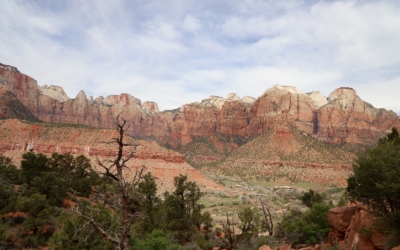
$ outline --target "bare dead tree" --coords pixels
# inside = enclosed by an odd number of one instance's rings
[[[232,214],[230,220],[229,215],[230,214],[226,214],[226,222],[221,222],[223,227],[224,237],[221,241],[225,244],[225,248],[229,250],[237,249],[240,243],[249,242],[252,237],[257,237],[258,233],[257,226],[259,219],[259,214],[255,211],[249,207],[240,210],[238,214],[240,223],[236,223]],[[235,231],[236,225],[239,229],[240,233]],[[216,239],[216,237],[213,238]]]
[[[268,230],[269,234],[269,235],[273,235],[273,226],[272,216],[269,207],[266,207],[261,199],[259,200],[261,205],[265,222],[267,230]]]
[[[235,231],[235,224],[234,220],[233,215],[231,220],[230,221],[229,216],[230,215],[226,214],[226,223],[222,223],[224,233],[229,245],[227,246],[229,250],[236,249],[237,247],[237,245],[240,240],[240,235],[238,235]]]
[[[96,162],[100,168],[99,173],[112,180],[116,185],[118,199],[120,203],[122,212],[122,227],[120,232],[110,232],[103,228],[101,224],[95,221],[94,217],[79,210],[79,206],[71,210],[78,216],[83,219],[99,233],[103,236],[103,238],[118,247],[118,249],[131,249],[130,243],[131,235],[130,229],[135,217],[138,216],[138,210],[136,206],[137,201],[136,192],[138,185],[141,180],[146,169],[144,166],[140,167],[134,174],[132,179],[128,181],[127,172],[131,170],[125,165],[134,155],[138,144],[130,144],[125,142],[125,134],[131,125],[119,114],[116,119],[116,123],[118,135],[109,142],[107,143],[115,144],[118,146],[118,150],[114,160],[100,160],[96,155]],[[130,150],[128,154],[124,151],[124,147],[130,146]]]

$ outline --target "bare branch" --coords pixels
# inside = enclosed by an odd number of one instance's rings
[[[260,201],[262,208],[264,217],[269,235],[273,235],[273,225],[272,216],[269,208],[264,206],[264,204],[261,199],[258,200]],[[267,217],[267,213],[268,211],[268,215]]]
[[[105,176],[109,177],[115,180],[115,181],[119,181],[119,178],[111,172],[114,172],[110,169],[112,169],[114,165],[109,166],[111,167],[106,167],[98,158],[96,155],[96,161],[99,166],[105,170],[105,172],[101,172],[99,173]]]
[[[105,240],[106,240],[118,246],[120,243],[118,240],[111,236],[103,229],[100,226],[93,218],[88,216],[84,214],[79,211],[79,207],[78,205],[75,209],[71,210],[74,213],[81,218],[87,221],[87,223],[93,226],[95,230],[101,234]]]
[[[105,144],[116,144],[117,148],[117,151],[113,160],[108,160],[100,161],[96,155],[96,162],[101,169],[100,173],[105,176],[110,178],[115,182],[118,196],[117,203],[121,206],[122,212],[122,227],[120,230],[121,234],[112,236],[100,228],[93,219],[94,218],[83,214],[93,227],[102,234],[104,238],[108,240],[112,239],[114,244],[116,244],[121,249],[130,249],[130,243],[131,234],[130,229],[133,222],[137,215],[138,211],[134,208],[136,191],[138,185],[142,179],[143,175],[146,170],[145,166],[141,166],[135,173],[130,181],[128,181],[128,175],[126,171],[130,171],[131,170],[126,164],[134,155],[136,149],[139,144],[125,142],[124,136],[126,132],[130,128],[130,124],[122,117],[120,112],[117,117],[115,122],[118,135]],[[131,147],[129,151],[124,151],[124,147]]]

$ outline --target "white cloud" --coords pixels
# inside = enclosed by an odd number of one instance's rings
[[[392,93],[400,92],[400,46],[400,5],[394,1],[339,1],[327,2],[250,0],[236,1],[189,0],[185,1],[168,0],[164,1],[91,0],[87,1],[64,1],[50,2],[34,1],[8,1],[0,5],[0,31],[0,62],[13,65],[37,80],[40,85],[61,85],[72,98],[82,89],[94,96],[123,93],[129,93],[143,101],[150,100],[157,102],[161,109],[170,109],[214,95],[224,96],[234,91],[240,96],[249,95],[257,97],[274,84],[294,85],[304,92],[320,89],[326,96],[337,87],[344,86],[352,87],[376,107],[386,107],[400,112],[400,105]],[[383,90],[389,88],[391,93],[385,96]]]
[[[195,32],[201,29],[202,28],[201,23],[199,20],[191,16],[186,16],[184,20],[183,25],[184,29],[189,31],[191,32]]]
[[[362,88],[356,89],[357,93],[360,97],[362,99],[370,103],[374,106],[379,108],[384,107],[387,109],[392,110],[400,114],[400,104],[399,91],[398,91],[400,84],[400,77],[397,77],[390,80],[384,81],[375,81],[368,84],[368,88]],[[382,105],[377,107],[377,104]]]

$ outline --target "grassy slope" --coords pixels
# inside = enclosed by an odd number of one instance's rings
[[[196,138],[193,141],[178,149],[178,152],[186,156],[186,161],[190,164],[195,167],[200,167],[204,165],[210,164],[214,164],[224,159],[229,153],[233,151],[237,148],[245,143],[245,139],[239,136],[228,136],[221,134],[216,133],[210,137],[206,137]]]
[[[229,154],[228,159],[243,159],[266,160],[274,161],[297,162],[311,163],[328,164],[351,164],[354,156],[354,154],[323,142],[311,136],[306,134],[293,126],[287,126],[282,129],[276,130],[271,129],[256,137],[241,147]]]
[[[221,175],[231,176],[237,178],[248,181],[270,182],[276,185],[284,184],[305,183],[315,183],[325,186],[344,186],[347,178],[351,171],[350,167],[355,155],[338,147],[327,144],[307,134],[293,126],[287,125],[267,130],[262,134],[249,139],[247,143],[230,153],[223,159],[217,162],[201,165],[202,172],[209,172]],[[303,163],[311,164],[314,166],[307,166]],[[340,166],[343,165],[350,166],[344,168]]]

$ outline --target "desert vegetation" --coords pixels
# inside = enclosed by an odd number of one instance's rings
[[[88,159],[83,156],[74,157],[68,154],[53,154],[50,158],[45,155],[29,152],[24,154],[20,170],[12,165],[10,158],[0,156],[0,194],[1,198],[0,209],[2,215],[1,226],[1,245],[7,248],[42,247],[47,246],[52,249],[110,249],[119,248],[111,241],[106,239],[102,233],[110,234],[117,239],[121,234],[121,201],[118,197],[118,186],[106,178],[100,176],[92,170]],[[188,181],[186,176],[179,176],[175,178],[175,189],[172,193],[166,192],[162,198],[155,195],[157,190],[154,178],[150,174],[146,174],[138,185],[134,200],[130,205],[130,209],[137,211],[131,225],[130,233],[135,236],[130,239],[131,246],[144,246],[136,249],[161,249],[151,247],[152,244],[164,244],[166,249],[179,249],[178,243],[190,242],[200,227],[207,232],[210,228],[211,218],[208,213],[202,213],[202,205],[198,202],[202,195],[198,186],[193,182]],[[92,220],[104,229],[104,233],[96,231]]]
[[[13,165],[11,159],[4,156],[0,156],[0,210],[2,217],[0,228],[0,241],[4,248],[95,249],[211,249],[215,247],[222,249],[257,249],[260,245],[278,246],[286,243],[299,247],[325,242],[330,228],[327,219],[328,210],[336,206],[344,206],[350,201],[356,201],[366,205],[377,218],[373,227],[363,228],[357,233],[370,238],[377,229],[386,235],[388,249],[399,244],[399,231],[398,163],[400,148],[400,136],[395,128],[392,133],[381,139],[375,148],[365,150],[355,161],[352,175],[347,180],[347,188],[331,186],[317,184],[304,178],[316,178],[311,171],[286,165],[266,165],[260,157],[266,149],[257,144],[261,152],[251,152],[246,149],[234,151],[248,153],[237,156],[242,159],[249,155],[253,159],[249,161],[228,161],[237,155],[225,153],[224,165],[205,164],[202,169],[215,182],[233,191],[227,192],[219,189],[202,193],[200,187],[183,175],[175,177],[172,189],[162,194],[157,191],[156,179],[142,167],[137,170],[129,180],[122,173],[133,152],[123,152],[125,147],[138,141],[124,142],[125,125],[123,119],[116,137],[112,139],[119,150],[115,159],[97,162],[98,168],[94,171],[87,157],[55,153],[51,155],[30,152],[24,153],[19,169]],[[317,176],[322,179],[346,179],[346,176],[336,176],[333,169],[325,171],[325,176]],[[324,153],[323,147],[334,158],[336,149],[323,144],[317,150]],[[292,136],[309,141],[313,146],[313,139],[302,133],[292,132]],[[217,152],[216,148],[200,147],[201,150]],[[206,144],[211,141],[200,139],[195,142]],[[252,138],[249,143],[256,143],[258,138]]]
[[[276,234],[277,238],[283,239],[285,242],[293,244],[295,246],[300,244],[311,245],[318,243],[325,242],[327,238],[330,228],[327,218],[327,213],[332,206],[332,204],[328,204],[322,195],[316,193],[312,190],[310,190],[301,196],[301,200],[302,204],[309,208],[307,211],[303,212],[298,209],[292,209],[283,217],[282,221],[278,224],[278,228]]]
[[[68,154],[54,154],[49,157],[39,153],[27,152],[23,157],[20,170],[11,164],[11,159],[4,156],[0,156],[0,194],[1,198],[0,209],[2,216],[0,229],[1,235],[1,243],[4,248],[38,248],[47,247],[51,249],[118,249],[120,244],[114,244],[113,239],[119,239],[122,234],[122,208],[116,183],[92,170],[89,160],[83,156],[74,157]],[[225,210],[220,220],[211,216],[211,210],[205,208],[204,199],[207,195],[202,193],[196,183],[189,181],[186,176],[177,176],[174,183],[175,189],[164,193],[161,197],[157,196],[157,187],[154,177],[148,173],[143,175],[135,190],[135,197],[129,207],[130,211],[135,211],[130,230],[129,249],[210,249],[215,246],[230,249],[253,249],[267,242],[267,237],[258,238],[258,233],[266,230],[266,223],[261,218],[262,212],[251,203],[252,199],[248,195],[248,201],[231,204],[234,210]],[[97,230],[93,223],[104,230]],[[111,235],[112,240],[107,239],[106,235]],[[230,234],[230,238],[221,236]]]
[[[351,164],[356,155],[343,149],[343,147],[333,146],[320,141],[312,136],[305,133],[293,126],[288,125],[280,127],[267,129],[262,134],[250,138],[244,145],[233,151],[225,153],[224,156],[212,157],[212,152],[191,150],[189,146],[186,148],[190,156],[186,158],[194,163],[203,172],[210,172],[219,175],[223,175],[235,177],[247,181],[262,181],[273,182],[283,179],[292,184],[300,182],[321,184],[327,186],[332,186],[347,187],[346,179],[351,175]],[[214,148],[211,142],[200,147],[211,151]]]
[[[136,145],[131,145],[125,141],[125,133],[129,126],[126,120],[118,116],[116,122],[118,135],[111,139],[110,143],[115,143],[118,149],[113,160],[96,160],[101,170],[94,172],[90,164],[90,160],[81,155],[75,158],[69,154],[61,154],[55,153],[49,158],[44,154],[29,152],[22,155],[21,170],[10,164],[12,159],[2,156],[0,160],[2,186],[0,190],[3,201],[0,208],[4,218],[1,225],[2,241],[6,247],[49,247],[53,249],[80,249],[84,248],[95,249],[159,249],[150,246],[167,243],[162,249],[179,248],[175,243],[185,243],[191,240],[192,235],[201,229],[206,232],[210,228],[211,218],[209,213],[202,213],[203,206],[198,202],[202,195],[196,183],[188,181],[187,176],[178,176],[174,178],[175,192],[165,192],[163,198],[157,197],[157,188],[154,177],[149,173],[145,174],[144,165],[136,171],[130,180],[126,175],[126,164],[133,155],[133,151],[126,153],[123,147],[130,146],[134,150]],[[71,206],[69,210],[64,209]]]
[[[393,128],[391,133],[379,140],[378,144],[375,148],[367,149],[358,158],[355,162],[353,169],[354,173],[348,180],[348,191],[351,198],[361,202],[366,205],[375,216],[376,220],[374,224],[375,229],[383,233],[387,238],[387,249],[400,245],[400,161],[400,137],[397,129]]]

